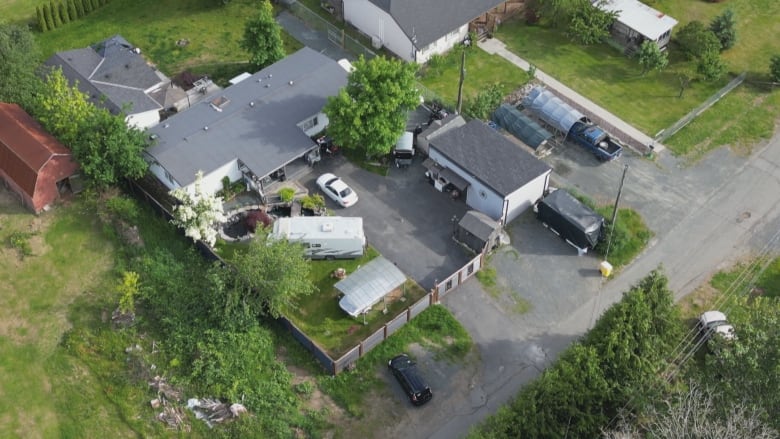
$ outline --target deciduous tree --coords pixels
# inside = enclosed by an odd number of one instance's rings
[[[682,27],[676,35],[676,41],[686,56],[690,60],[697,59],[706,53],[712,51],[719,52],[721,44],[717,36],[710,30],[704,26],[701,22],[694,20]]]
[[[477,95],[472,98],[467,100],[465,104],[465,112],[470,115],[485,120],[489,119],[492,113],[501,103],[504,96],[503,87],[498,82],[490,85],[486,88],[478,92]]]
[[[602,41],[609,37],[609,29],[617,17],[617,12],[604,10],[598,7],[599,3],[593,5],[589,2],[579,2],[572,12],[566,31],[567,36],[573,41],[580,44],[587,45],[594,44]]]
[[[183,229],[186,235],[195,241],[201,240],[210,246],[215,245],[217,234],[216,226],[226,220],[223,209],[222,198],[206,192],[202,184],[203,172],[199,170],[191,192],[182,187],[169,192],[172,196],[178,200],[180,204],[174,207],[172,223]]]
[[[419,104],[419,93],[415,85],[416,64],[404,62],[379,56],[368,61],[362,57],[355,62],[353,71],[349,74],[348,83],[336,96],[331,97],[323,110],[329,119],[328,133],[336,143],[350,149],[359,149],[365,152],[367,157],[373,157],[389,153],[392,147],[404,131],[408,112]]]
[[[90,118],[96,110],[93,104],[88,101],[87,95],[79,91],[77,87],[71,87],[68,81],[63,74],[60,67],[51,70],[46,76],[41,90],[36,99],[35,108],[37,118],[45,128],[66,145],[73,148],[82,131],[85,121]]]
[[[639,63],[642,68],[642,75],[645,75],[647,72],[655,70],[663,70],[668,64],[668,57],[665,51],[661,51],[657,44],[653,41],[645,40],[641,45],[637,54]]]
[[[292,243],[285,240],[269,240],[266,233],[258,233],[245,252],[237,252],[233,261],[234,270],[233,289],[228,300],[228,309],[238,309],[246,307],[255,315],[269,315],[274,318],[280,316],[284,309],[294,305],[297,298],[311,294],[316,290],[309,277],[310,264],[304,257],[303,247],[298,243]]]
[[[720,57],[719,51],[710,51],[705,53],[700,57],[698,58],[696,67],[699,74],[707,81],[714,81],[720,78],[726,70],[726,66]]]
[[[40,54],[33,35],[27,27],[13,24],[0,24],[0,101],[20,104],[24,108],[30,111],[34,101],[33,97],[40,87],[40,79],[36,74],[36,70],[39,63]]]
[[[250,62],[255,69],[259,70],[281,59],[285,56],[280,26],[274,18],[271,4],[266,0],[262,0],[259,4],[257,14],[246,22],[243,37],[239,45],[250,54]]]
[[[775,54],[770,59],[770,63],[769,67],[770,75],[771,80],[775,82],[780,82],[780,54]]]

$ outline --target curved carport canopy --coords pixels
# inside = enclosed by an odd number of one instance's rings
[[[405,283],[407,277],[395,265],[380,255],[344,279],[335,284],[335,288],[345,295],[339,300],[339,306],[350,315],[354,317],[367,312],[387,294],[393,291]]]

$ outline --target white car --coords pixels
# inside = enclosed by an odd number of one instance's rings
[[[699,326],[704,335],[708,336],[713,334],[717,334],[727,340],[731,340],[737,337],[732,325],[728,323],[727,319],[725,314],[719,311],[707,311],[702,314],[699,319]]]
[[[317,184],[321,190],[342,207],[349,207],[355,204],[358,200],[357,194],[345,183],[338,177],[331,173],[327,173],[320,176],[316,181]]]

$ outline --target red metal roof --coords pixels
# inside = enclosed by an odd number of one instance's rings
[[[0,175],[6,179],[17,192],[21,191],[28,204],[37,212],[58,197],[57,182],[74,174],[77,164],[71,159],[71,151],[43,129],[41,125],[16,104],[0,103]]]

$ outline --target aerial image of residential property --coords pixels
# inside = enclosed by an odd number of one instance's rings
[[[780,38],[780,1],[766,0],[0,0],[0,395],[0,438],[278,438],[387,439],[645,438],[780,439]]]

